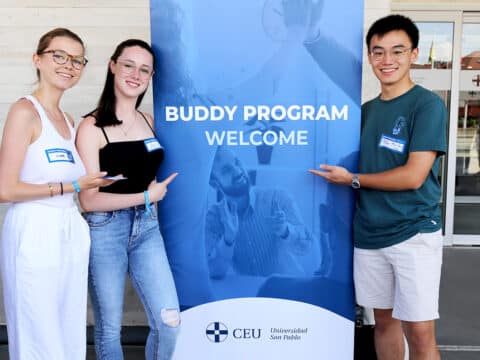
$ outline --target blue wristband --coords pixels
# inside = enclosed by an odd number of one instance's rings
[[[77,181],[75,180],[71,182],[73,183],[72,184],[74,188],[76,193],[79,193],[81,190],[79,185]]]
[[[144,191],[145,207],[145,211],[147,215],[150,213],[150,202],[149,197],[148,190],[146,190]]]

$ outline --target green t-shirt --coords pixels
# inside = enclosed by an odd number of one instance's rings
[[[401,96],[385,102],[378,97],[362,105],[362,116],[359,172],[367,174],[381,172],[404,165],[407,161],[410,152],[423,151],[437,151],[437,158],[423,185],[418,190],[387,191],[365,188],[360,189],[354,219],[354,243],[357,248],[374,249],[387,247],[404,241],[420,232],[426,233],[436,231],[441,228],[440,187],[438,180],[438,169],[439,157],[446,152],[446,130],[447,114],[445,106],[440,97],[417,85]]]

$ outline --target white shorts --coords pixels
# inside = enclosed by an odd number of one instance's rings
[[[370,308],[379,309],[393,309],[392,317],[405,321],[426,321],[438,318],[438,304],[443,248],[443,238],[440,230],[433,233],[420,233],[405,241],[392,246],[380,249],[354,249],[354,277],[356,300],[359,305]]]

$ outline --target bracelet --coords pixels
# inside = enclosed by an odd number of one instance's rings
[[[144,191],[145,207],[145,211],[147,215],[150,213],[150,201],[149,197],[148,190],[146,190]]]
[[[53,188],[51,183],[47,183],[50,195],[50,197],[53,197],[54,193],[53,195]]]
[[[63,184],[64,183],[60,182],[60,195],[63,196],[64,192]]]
[[[79,185],[77,181],[75,180],[71,182],[73,183],[72,184],[75,190],[75,192],[79,193],[81,190]]]

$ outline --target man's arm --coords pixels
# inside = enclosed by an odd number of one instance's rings
[[[359,102],[361,97],[360,95],[361,89],[361,61],[341,45],[334,40],[320,35],[318,39],[313,43],[304,45],[319,66],[333,82],[337,84],[354,102]]]
[[[368,174],[357,174],[362,188],[369,188],[387,191],[393,191],[414,190],[420,188],[425,181],[430,171],[437,156],[437,151],[419,151],[410,153],[406,164],[383,172]],[[343,167],[326,165],[320,165],[321,170],[309,170],[309,172],[324,178],[328,181],[337,184],[350,186],[352,182],[353,174]]]
[[[316,24],[318,25],[323,14],[324,0],[315,1],[309,0],[288,0],[283,2],[283,8],[284,20],[286,28],[291,31],[294,29],[302,29],[300,40],[313,59],[329,78],[345,92],[351,99],[354,103],[360,101],[361,83],[361,59],[358,58],[341,44],[336,41],[332,38],[325,36]],[[312,37],[313,41],[305,41]]]

